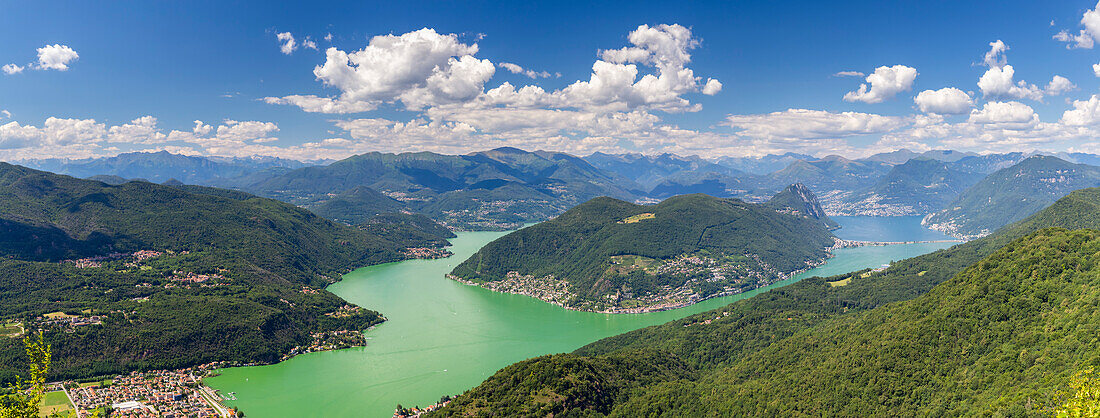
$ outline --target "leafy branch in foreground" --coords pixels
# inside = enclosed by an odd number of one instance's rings
[[[1076,373],[1070,382],[1071,390],[1065,403],[1056,410],[1056,417],[1061,418],[1071,418],[1100,417],[1100,374],[1095,369],[1089,368]]]
[[[0,397],[0,418],[37,418],[45,390],[46,377],[52,360],[51,346],[44,341],[43,333],[40,331],[33,336],[25,336],[23,341],[28,359],[29,377],[25,379],[21,377],[17,378],[17,383],[9,385],[8,392]]]

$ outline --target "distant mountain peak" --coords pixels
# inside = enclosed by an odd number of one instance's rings
[[[771,198],[766,204],[778,210],[794,210],[804,215],[821,221],[827,227],[831,229],[836,229],[840,226],[828,217],[815,194],[811,190],[801,183],[794,183],[789,186]]]

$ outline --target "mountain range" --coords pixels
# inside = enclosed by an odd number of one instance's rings
[[[733,197],[752,202],[764,202],[791,184],[802,183],[819,198],[829,215],[926,215],[953,208],[950,204],[985,176],[1016,165],[1031,155],[1018,152],[980,155],[947,150],[919,152],[900,150],[855,160],[833,155],[821,158],[792,153],[759,157],[705,159],[695,156],[596,153],[582,158],[562,153],[501,148],[462,155],[448,155],[424,152],[395,154],[368,153],[333,162],[300,162],[268,158],[236,159],[185,156],[166,153],[130,153],[108,158],[70,161],[54,160],[33,162],[41,166],[118,185],[135,178],[157,182],[207,185],[234,189],[299,205],[343,223],[353,224],[382,213],[420,213],[455,229],[494,230],[510,229],[557,216],[571,207],[600,195],[640,203],[650,203],[682,194],[703,193],[718,197]],[[1100,157],[1079,153],[1062,153],[1051,156],[1073,163],[1097,163]],[[960,237],[994,229],[997,225],[987,225],[973,230],[959,229]],[[937,215],[934,224],[949,229],[946,215]],[[1027,205],[1022,217],[1042,207]],[[981,186],[971,194],[978,196],[990,189]],[[1041,177],[1024,177],[1036,182]]]
[[[923,221],[929,227],[959,236],[982,236],[1002,226],[1031,215],[1062,197],[1077,189],[1100,186],[1100,167],[1082,164],[1076,164],[1051,156],[1032,156],[1015,165],[994,172],[961,194],[942,210],[927,216]]]

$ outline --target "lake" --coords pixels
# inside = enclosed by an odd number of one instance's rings
[[[880,265],[948,247],[950,242],[852,248],[840,250],[824,265],[777,284],[743,294],[711,299],[682,309],[646,314],[601,314],[571,311],[525,296],[497,293],[445,279],[443,275],[479,248],[506,233],[496,232],[464,232],[452,240],[454,256],[446,259],[413,260],[361,268],[350,273],[328,289],[352,303],[382,312],[389,320],[366,333],[367,347],[306,354],[275,365],[225,369],[220,376],[207,379],[205,383],[225,393],[236,392],[237,400],[225,402],[243,410],[249,417],[352,416],[389,417],[398,403],[407,406],[431,404],[445,394],[456,395],[476,385],[504,366],[538,355],[571,351],[598,339],[706,311],[808,277],[838,274]],[[920,217],[883,218],[837,217],[843,228],[835,233],[842,238],[881,241],[934,240],[919,227]]]

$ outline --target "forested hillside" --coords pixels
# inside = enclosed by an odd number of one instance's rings
[[[1071,163],[1052,156],[1032,156],[1013,166],[994,172],[964,192],[944,209],[927,217],[924,222],[932,228],[960,236],[980,236],[1033,214],[1074,190],[1083,188],[1100,186],[1100,167]]]
[[[404,222],[388,223],[386,228],[360,229],[343,226],[288,204],[243,193],[196,186],[166,186],[143,182],[109,185],[0,163],[0,311],[0,321],[21,323],[26,328],[44,327],[55,347],[53,372],[57,378],[120,372],[133,369],[180,367],[213,360],[274,361],[295,346],[309,344],[311,332],[341,329],[361,329],[381,320],[379,313],[351,306],[322,288],[353,267],[403,259],[407,247],[438,247],[446,243],[436,230]],[[1,338],[2,379],[9,379],[22,349],[18,339]]]
[[[1039,406],[1056,404],[1072,372],[1097,363],[1095,305],[1100,302],[1095,255],[1100,248],[1100,238],[1095,231],[1042,230],[1049,227],[1100,229],[1100,188],[1073,192],[1043,211],[985,238],[896,263],[878,273],[857,272],[830,278],[812,278],[698,315],[601,340],[568,354],[539,357],[507,367],[445,407],[438,415],[504,416],[508,415],[647,416],[810,415],[865,416],[870,411],[905,411],[917,415],[958,415],[963,414],[1050,415]],[[657,364],[687,364],[635,377],[625,368],[594,374],[589,364],[615,364],[644,355]],[[607,388],[599,398],[584,394],[591,387]],[[977,365],[971,368],[950,365],[963,360]],[[935,314],[940,321],[927,323],[923,318]],[[907,399],[893,404],[883,400]]]
[[[834,240],[822,221],[805,213],[703,195],[685,195],[668,199],[657,205],[643,206],[608,198],[597,198],[571,209],[555,219],[511,233],[487,245],[454,269],[452,274],[460,279],[499,290],[527,294],[570,307],[593,310],[616,309],[652,309],[680,305],[718,294],[753,288],[773,282],[823,261]]]

